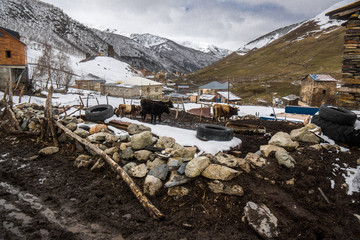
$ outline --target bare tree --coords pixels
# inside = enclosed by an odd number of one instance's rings
[[[44,44],[44,47],[42,51],[42,55],[38,58],[39,72],[40,76],[46,76],[46,83],[45,88],[48,89],[49,83],[49,82],[52,83],[53,72],[52,69],[52,62],[54,58],[54,54],[53,50],[51,46],[47,44]]]

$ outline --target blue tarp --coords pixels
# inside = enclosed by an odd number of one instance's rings
[[[309,115],[313,115],[319,111],[319,108],[315,107],[310,107],[292,106],[286,106],[285,109],[285,113],[291,113],[300,114]]]

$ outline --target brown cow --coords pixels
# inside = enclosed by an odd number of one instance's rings
[[[212,108],[213,108],[213,120],[219,120],[220,122],[221,117],[224,117],[224,121],[229,120],[230,117],[234,115],[238,115],[238,108],[234,107],[231,107],[230,105],[220,104],[216,104],[218,103],[214,104]]]
[[[132,119],[135,119],[137,113],[140,112],[141,108],[140,106],[135,105],[119,104],[119,106],[115,111],[116,116],[120,116],[123,117],[127,115]]]

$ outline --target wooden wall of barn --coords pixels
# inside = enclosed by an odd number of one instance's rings
[[[1,34],[0,39],[0,65],[4,65],[21,66],[26,65],[26,46],[21,42],[6,32],[4,30],[0,29]],[[8,51],[10,51],[10,58],[9,56],[7,52]]]

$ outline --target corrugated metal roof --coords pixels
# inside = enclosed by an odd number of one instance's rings
[[[237,100],[241,100],[241,98],[230,92],[224,91],[218,91],[217,93],[226,99],[227,99],[231,101]],[[229,96],[229,99],[228,98]]]
[[[318,81],[334,81],[336,82],[337,80],[330,76],[331,75],[319,74],[309,74],[309,75],[313,80]]]
[[[214,82],[211,82],[202,86],[199,87],[199,89],[208,89],[223,90],[228,89],[227,84],[222,84],[216,81],[212,81]]]

